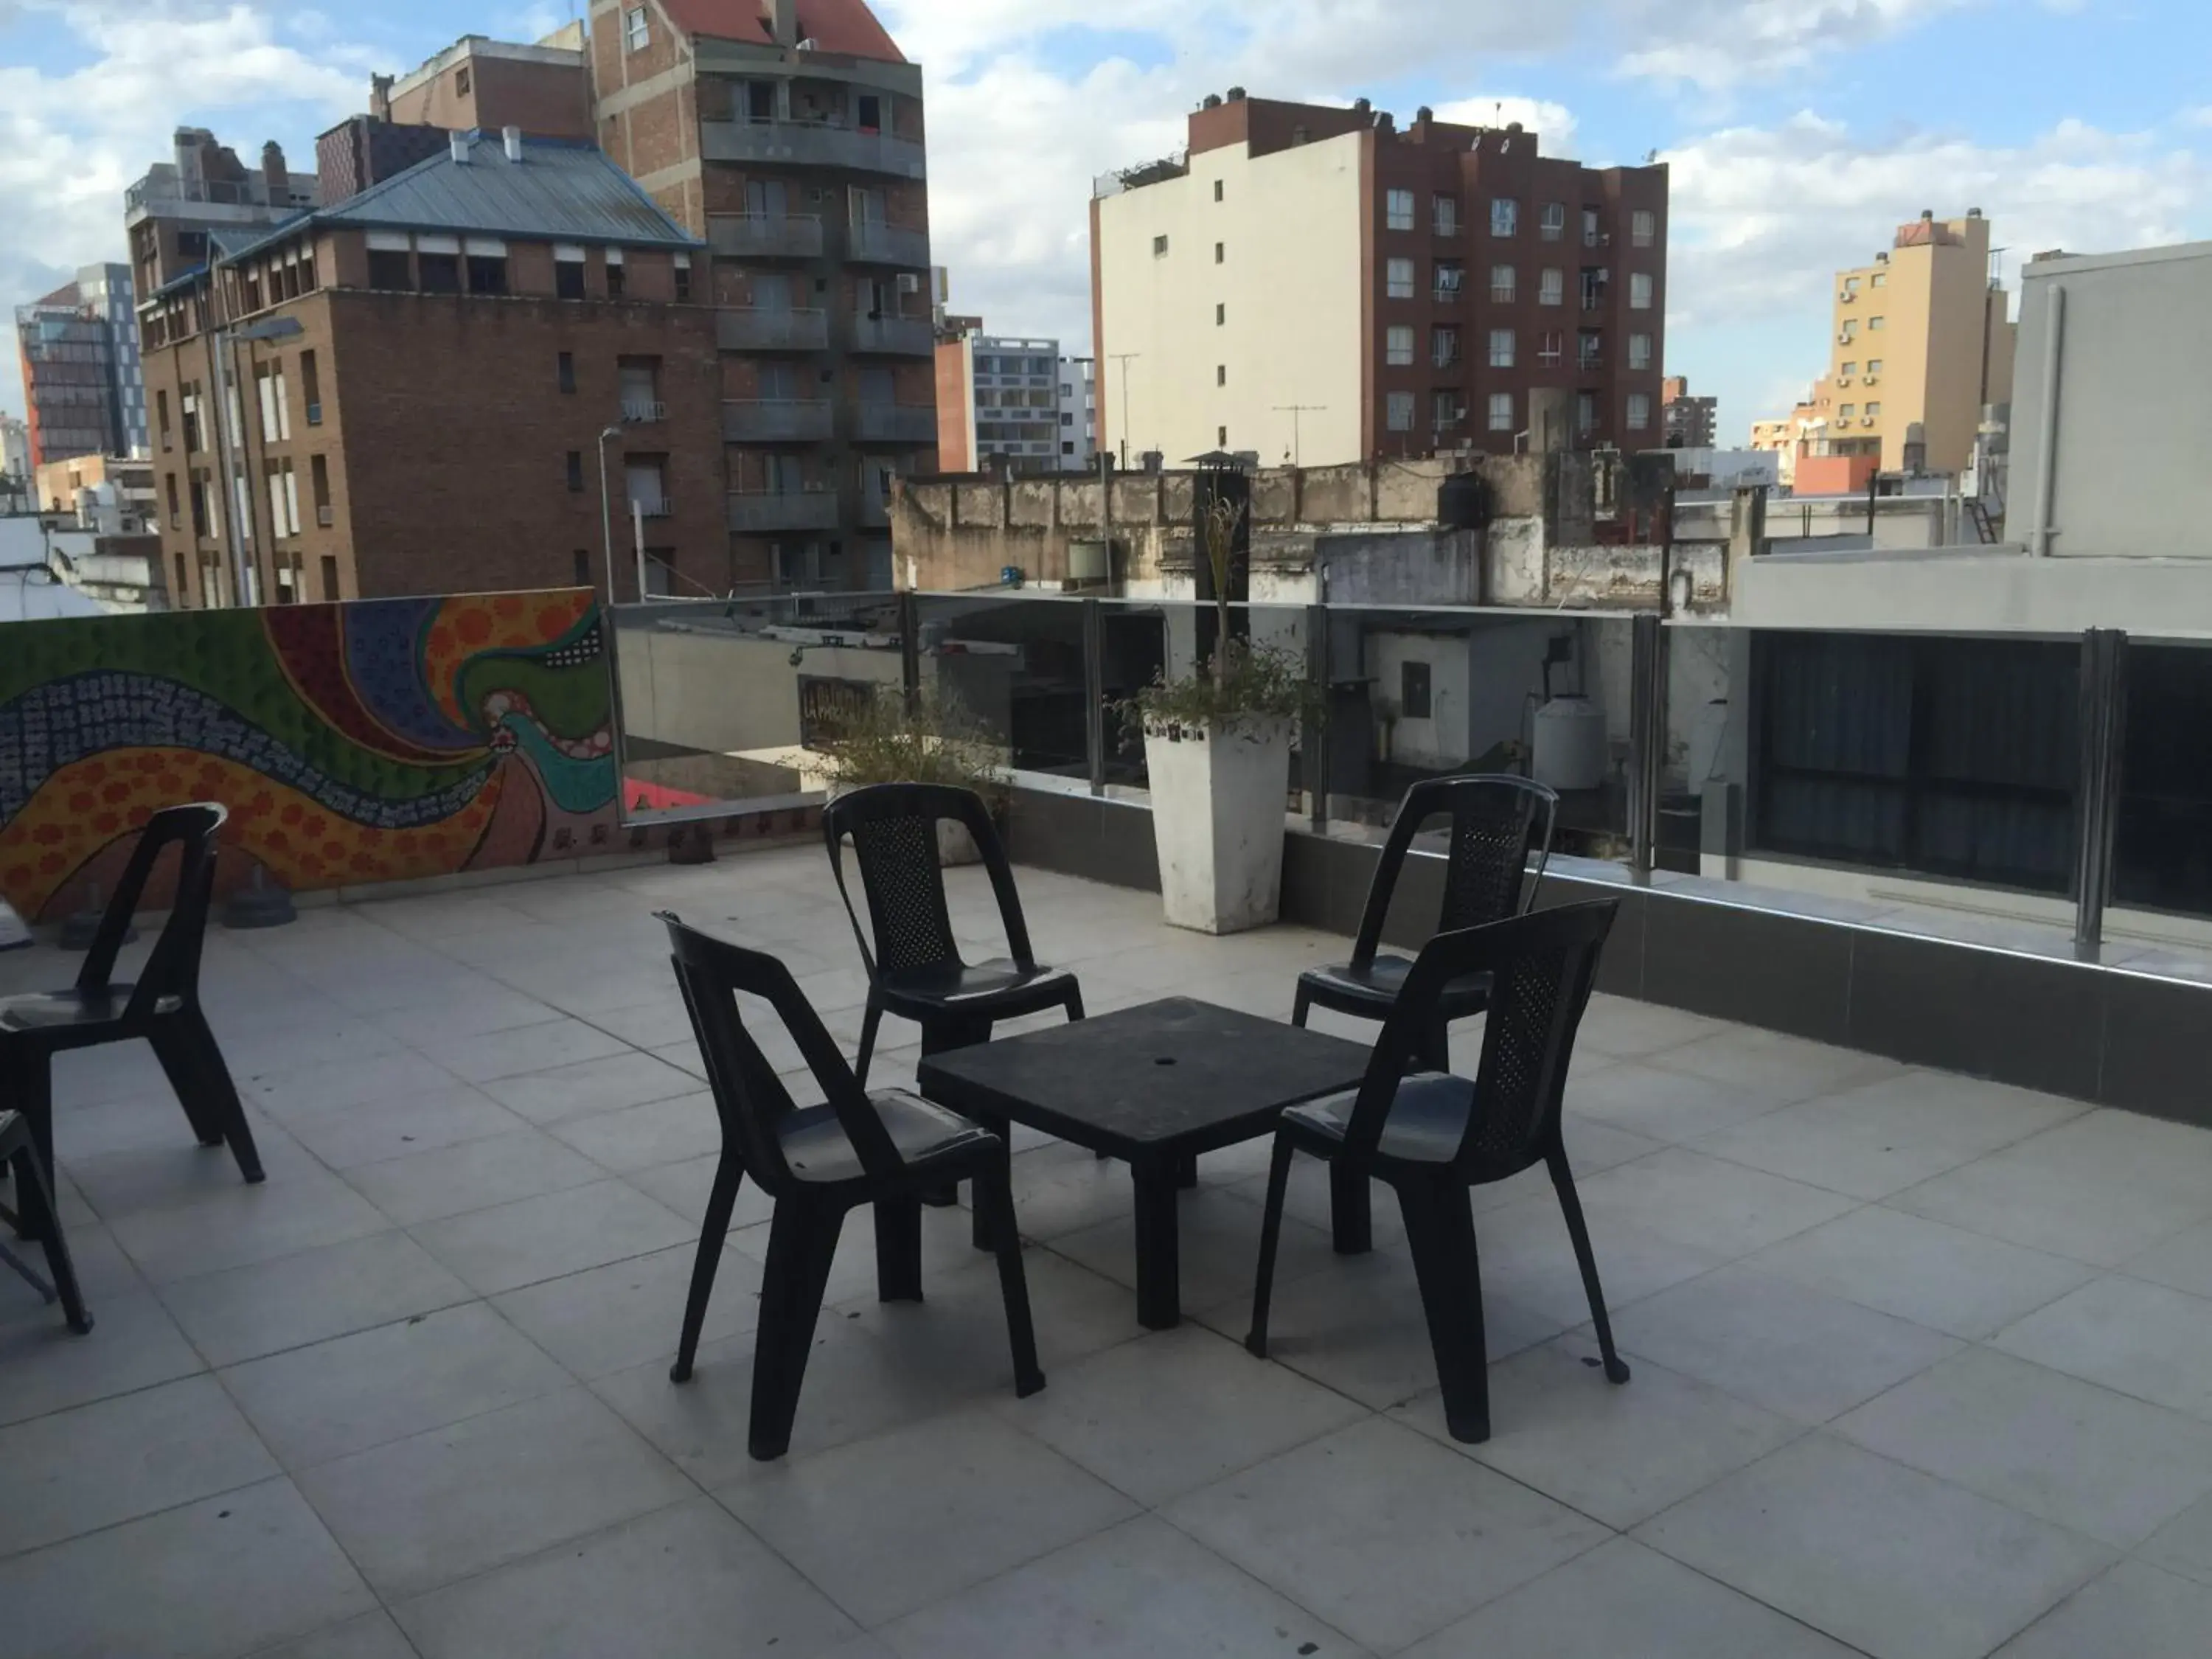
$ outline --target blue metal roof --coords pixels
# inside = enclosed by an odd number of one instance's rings
[[[500,136],[472,132],[461,135],[469,160],[457,163],[449,148],[349,198],[275,227],[246,247],[224,250],[230,258],[299,230],[304,223],[473,234],[550,240],[696,249],[705,246],[672,220],[630,177],[588,142],[525,137],[520,162],[509,161]]]

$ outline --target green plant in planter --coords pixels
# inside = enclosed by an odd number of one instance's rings
[[[1148,731],[1176,738],[1201,738],[1208,728],[1252,720],[1300,722],[1318,711],[1319,696],[1297,653],[1231,636],[1229,592],[1235,536],[1245,510],[1243,505],[1216,498],[1199,523],[1199,541],[1212,573],[1216,619],[1214,652],[1190,673],[1170,679],[1163,675],[1119,707],[1133,743]]]
[[[954,695],[933,689],[921,693],[910,708],[897,688],[886,688],[837,716],[817,742],[834,792],[872,784],[905,781],[946,785],[974,790],[996,814],[1004,806],[1010,787],[1005,746]]]

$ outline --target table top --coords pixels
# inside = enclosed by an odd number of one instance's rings
[[[1186,998],[1171,998],[933,1056],[921,1062],[916,1077],[922,1094],[957,1110],[1023,1123],[1117,1157],[1212,1150],[1265,1132],[1285,1106],[1357,1086],[1369,1065],[1368,1046]]]

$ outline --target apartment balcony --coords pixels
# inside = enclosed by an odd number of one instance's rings
[[[790,309],[725,307],[716,313],[718,344],[723,350],[806,352],[827,349],[829,339],[826,313],[819,308]]]
[[[931,264],[927,231],[874,222],[851,222],[848,228],[848,258],[855,262],[925,270]]]
[[[1282,819],[1283,921],[1222,939],[1164,925],[1146,777],[1093,712],[1194,619],[1184,608],[1102,602],[1025,592],[722,598],[581,611],[562,592],[484,628],[458,683],[508,694],[474,771],[529,834],[393,831],[378,812],[440,804],[363,729],[302,698],[261,750],[219,765],[239,863],[276,862],[325,897],[281,928],[208,930],[198,988],[267,1171],[247,1187],[227,1151],[201,1148],[160,1071],[136,1044],[76,1053],[54,1068],[55,1186],[96,1324],[79,1337],[35,1289],[0,1273],[0,1463],[13,1479],[0,1559],[12,1650],[47,1655],[266,1654],[692,1654],[738,1624],[785,1653],[1034,1654],[1042,1605],[1103,1655],[1219,1651],[1802,1656],[2195,1653],[2204,1623],[2212,1149],[2207,963],[2140,944],[2081,953],[2066,927],[1692,874],[1612,857],[1618,795],[1571,790],[1533,903],[1619,902],[1571,1056],[1559,1125],[1627,1377],[1607,1380],[1576,1255],[1541,1167],[1476,1189],[1449,1312],[1487,1321],[1488,1441],[1450,1439],[1407,1231],[1387,1192],[1334,1250],[1328,1176],[1298,1158],[1279,1234],[1268,1358],[1244,1352],[1271,1143],[1267,1133],[1200,1154],[1179,1194],[1181,1328],[1139,1327],[1129,1171],[1067,1141],[1021,1133],[1009,1158],[1013,1215],[1048,1384],[1014,1401],[998,1272],[958,1208],[921,1212],[922,1302],[879,1299],[874,1214],[853,1213],[825,1276],[786,1458],[749,1455],[756,1324],[790,1243],[750,1182],[739,1194],[692,1375],[669,1377],[723,1134],[657,910],[787,963],[841,1056],[855,1050],[870,986],[818,829],[823,679],[898,690],[908,672],[1011,689],[1004,840],[1036,955],[1075,975],[1093,1018],[1174,996],[1282,1024],[1303,971],[1345,958],[1404,775],[1458,769],[1462,754],[1333,757],[1319,795]],[[1964,695],[1987,712],[2023,689],[2016,653],[1978,692],[1941,691],[1973,640],[1907,639],[1936,676],[1834,633],[1774,695],[1761,677],[1694,690],[1796,757],[1782,825],[1824,842],[1875,830],[1850,714],[1857,700]],[[1506,729],[1546,641],[1609,659],[1656,618],[1339,608],[1328,627],[1453,660]],[[174,747],[172,708],[69,681],[98,643],[32,672],[39,708],[91,697],[118,742]],[[248,775],[306,737],[319,825],[348,855],[308,878],[298,833]],[[1436,927],[1451,836],[1431,830],[1407,850],[1388,945],[1417,952]],[[176,613],[18,625],[167,634],[159,662],[240,638],[225,619]],[[1003,937],[992,884],[975,866],[945,872],[948,930],[963,942]],[[1956,770],[1882,780],[1933,794],[1905,852],[1955,850]],[[84,958],[46,942],[0,956],[0,996],[72,981]],[[80,902],[17,860],[8,896],[49,923]],[[807,1094],[799,1048],[751,1003],[744,1029]],[[1623,695],[1636,732],[1668,732],[1662,671]],[[912,1042],[877,1050],[872,1088],[921,1086]],[[1450,1030],[1442,1058],[1472,1077],[1486,1026]],[[1770,785],[1719,760],[1700,782],[1723,793]],[[1315,1026],[1365,1048],[1377,1027],[1321,1013]],[[2081,689],[2061,649],[2036,703]],[[552,617],[519,665],[514,630]]]
[[[926,178],[926,151],[922,144],[887,135],[826,124],[791,121],[709,121],[701,123],[702,153],[707,161],[824,167],[921,179]]]
[[[624,398],[620,404],[621,422],[626,425],[655,424],[665,422],[667,415],[666,404],[659,400],[646,398]]]
[[[789,399],[782,400],[726,400],[724,404],[724,439],[738,442],[813,442],[829,440],[832,431],[832,406],[826,399]]]
[[[761,534],[836,530],[839,521],[839,500],[833,491],[822,489],[784,492],[732,492],[728,498],[728,528],[734,532]]]
[[[764,259],[784,258],[806,259],[821,258],[824,248],[823,222],[818,215],[773,216],[747,214],[708,216],[708,240],[718,255]]]
[[[933,444],[938,439],[936,413],[934,407],[862,402],[854,407],[854,436],[861,442],[910,445]]]
[[[675,516],[672,497],[663,495],[651,497],[633,497],[628,501],[626,511],[646,520],[662,520]]]
[[[888,316],[878,317],[859,314],[853,319],[853,349],[858,352],[872,355],[921,356],[930,356],[934,349],[934,327],[928,319]]]

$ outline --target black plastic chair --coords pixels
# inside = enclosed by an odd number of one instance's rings
[[[228,811],[218,803],[200,803],[166,808],[150,817],[106,908],[76,983],[67,990],[0,998],[0,1100],[23,1114],[41,1168],[53,1170],[51,1061],[58,1052],[142,1037],[150,1042],[201,1146],[228,1144],[246,1182],[259,1182],[264,1175],[238,1093],[199,1002],[200,962],[216,867],[216,839]],[[112,980],[116,959],[155,862],[173,842],[180,848],[175,895],[168,916],[136,984]],[[46,1214],[38,1194],[18,1192],[19,1237],[36,1237]]]
[[[1452,1437],[1479,1443],[1490,1436],[1486,1346],[1471,1188],[1507,1179],[1540,1162],[1548,1167],[1578,1261],[1608,1380],[1625,1383],[1630,1370],[1617,1355],[1583,1217],[1560,1135],[1563,1094],[1573,1042],[1619,902],[1607,900],[1546,911],[1436,937],[1410,969],[1359,1088],[1285,1110],[1274,1142],[1248,1349],[1264,1358],[1273,1272],[1292,1152],[1302,1151],[1391,1186],[1401,1207]],[[1450,985],[1478,973],[1492,986],[1479,1072],[1474,1079],[1408,1066],[1419,1056]]]
[[[748,1442],[753,1458],[771,1461],[787,1452],[814,1331],[845,1214],[858,1205],[874,1206],[878,1292],[883,1300],[921,1300],[921,1200],[923,1191],[971,1177],[995,1238],[1018,1395],[1042,1389],[1003,1143],[1000,1137],[908,1091],[864,1090],[782,962],[708,936],[660,911],[671,936],[674,969],[698,1040],[723,1132],[723,1147],[702,1231],[672,1382],[689,1380],[736,1196],[746,1175],[775,1200],[759,1310]],[[739,992],[765,1000],[797,1045],[826,1098],[823,1104],[798,1107],[745,1027],[735,998]]]
[[[921,1024],[924,1056],[988,1041],[994,1022],[1061,1006],[1072,1020],[1084,1017],[1079,988],[1073,973],[1041,965],[1035,960],[1010,864],[985,804],[973,791],[948,786],[900,782],[864,786],[830,801],[822,816],[825,844],[871,983],[855,1072],[865,1085],[881,1018],[886,1012]],[[994,891],[1009,956],[971,964],[963,961],[951,928],[939,850],[938,823],[946,819],[964,826],[976,845]],[[873,935],[872,949],[848,887],[841,848],[849,837],[860,867]]]
[[[3,1244],[0,1244],[0,1261],[15,1271],[49,1302],[61,1301],[69,1328],[81,1335],[92,1329],[93,1319],[82,1298],[47,1177],[33,1148],[28,1124],[19,1112],[0,1111],[0,1166],[12,1170],[19,1206],[34,1196],[45,1218],[40,1231],[51,1283],[42,1278]],[[0,1219],[18,1223],[17,1213],[0,1206]]]
[[[1298,981],[1291,1023],[1303,1027],[1313,1006],[1354,1017],[1382,1020],[1390,1014],[1413,963],[1406,957],[1378,952],[1380,939],[1408,848],[1425,823],[1442,815],[1451,818],[1449,853],[1437,932],[1457,931],[1520,915],[1533,900],[1548,859],[1559,798],[1547,786],[1502,773],[1439,779],[1416,783],[1403,798],[1373,874],[1350,962],[1305,970]],[[1480,975],[1472,975],[1449,983],[1438,1002],[1437,1018],[1416,1057],[1428,1069],[1449,1071],[1449,1023],[1483,1012],[1490,987]],[[1530,850],[1537,856],[1534,878],[1523,882]]]

